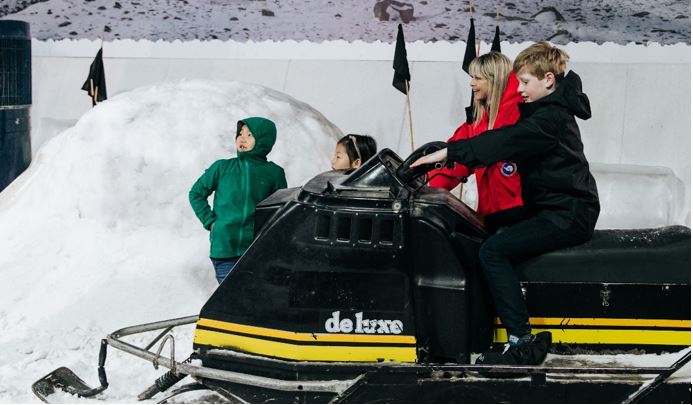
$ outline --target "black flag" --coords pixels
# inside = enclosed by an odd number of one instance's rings
[[[476,42],[475,33],[474,20],[472,17],[470,20],[470,29],[468,35],[466,48],[462,67],[465,72],[469,75],[469,65],[471,64],[472,60],[476,58]],[[466,119],[467,123],[472,123],[474,120],[473,112],[474,96],[472,92],[470,103],[471,105],[465,108],[466,115]]]
[[[462,69],[468,74],[469,65],[474,58],[476,58],[476,44],[475,31],[474,20],[472,17],[470,20],[470,29],[468,35],[466,48],[463,61]]]
[[[491,50],[492,51],[498,52],[500,53],[501,52],[500,39],[500,30],[498,25],[497,24],[495,31],[495,35],[492,43]]]
[[[394,75],[392,85],[403,93],[407,95],[407,86],[404,82],[410,82],[411,80],[403,32],[401,23],[399,24],[394,58],[393,63]]]
[[[105,76],[102,54],[103,48],[101,48],[98,52],[94,60],[90,66],[89,74],[85,82],[82,87],[82,90],[87,91],[92,100],[92,104],[93,106],[102,101],[107,99],[107,94]]]

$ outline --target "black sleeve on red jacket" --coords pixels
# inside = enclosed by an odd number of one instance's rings
[[[448,143],[448,159],[465,165],[472,168],[487,166],[502,161],[520,161],[530,159],[545,154],[558,144],[558,131],[560,127],[557,121],[560,115],[555,113],[554,108],[545,107],[539,109],[528,118],[520,120],[517,124],[485,132],[476,137],[465,140],[453,141]]]

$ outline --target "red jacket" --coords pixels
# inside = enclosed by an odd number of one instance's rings
[[[453,169],[432,170],[428,175],[429,179],[437,173],[444,173],[458,178],[470,176],[473,172],[476,176],[478,195],[478,205],[477,212],[483,216],[523,205],[521,193],[520,177],[515,162],[499,162],[490,166],[471,169],[463,165],[456,163]],[[515,74],[511,73],[502,96],[497,117],[493,129],[514,124],[520,119],[518,104],[523,100],[517,91],[518,83]],[[486,116],[478,125],[465,123],[460,126],[448,141],[472,138],[488,130],[488,117]],[[438,175],[430,181],[429,186],[452,190],[459,184],[459,180],[449,178],[442,175]]]

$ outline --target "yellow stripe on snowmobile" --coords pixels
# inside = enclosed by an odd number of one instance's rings
[[[212,331],[198,328],[195,332],[194,343],[202,345],[238,350],[249,353],[291,360],[308,361],[339,361],[362,362],[392,361],[397,362],[416,362],[416,351],[415,346],[407,347],[365,346],[305,345],[287,343],[231,334],[218,331]]]
[[[686,328],[690,329],[691,325],[691,320],[651,319],[634,319],[612,318],[575,318],[571,317],[557,318],[529,317],[530,325],[555,326],[555,327],[566,326],[598,326],[637,327]],[[499,326],[501,323],[500,319],[497,316],[494,323]]]
[[[585,329],[533,328],[531,333],[536,333],[544,331],[548,331],[552,333],[552,343],[581,344],[626,344],[641,345],[645,344],[656,345],[690,346],[691,341],[691,336],[690,331],[619,329]],[[507,331],[503,328],[495,328],[493,342],[500,343],[507,342]]]
[[[294,332],[268,328],[240,324],[200,318],[197,323],[199,325],[227,331],[255,335],[259,337],[270,337],[296,341],[309,342],[371,343],[412,344],[413,346],[416,342],[415,337],[410,335],[392,335],[358,334],[324,333],[316,333]]]

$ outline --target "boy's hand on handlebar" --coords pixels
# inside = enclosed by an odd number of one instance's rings
[[[447,158],[447,148],[443,148],[429,155],[424,156],[418,159],[409,166],[412,168],[425,164],[428,164],[445,161]]]

